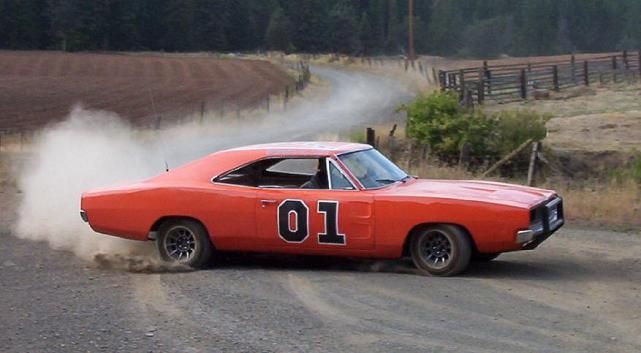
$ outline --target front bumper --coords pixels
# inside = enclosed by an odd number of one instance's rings
[[[538,247],[541,243],[547,239],[555,232],[563,226],[565,222],[563,210],[563,202],[560,197],[557,196],[540,204],[531,209],[531,224],[528,230],[519,231],[516,236],[516,242],[522,245],[522,250],[532,250]]]

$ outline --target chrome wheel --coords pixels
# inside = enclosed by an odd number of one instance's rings
[[[429,266],[435,269],[441,269],[449,265],[452,258],[452,243],[447,234],[436,230],[434,230],[425,235],[422,240],[421,249],[421,255],[428,266]]]
[[[163,243],[164,249],[169,257],[180,262],[188,262],[194,255],[197,252],[198,246],[196,235],[188,228],[180,224],[169,229]]]

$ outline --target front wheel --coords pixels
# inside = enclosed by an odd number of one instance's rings
[[[165,222],[160,226],[159,235],[156,242],[161,258],[165,261],[185,265],[194,268],[201,268],[207,265],[211,260],[213,256],[213,247],[206,230],[200,223],[193,220],[185,219],[177,219]]]
[[[414,235],[411,240],[410,251],[415,266],[423,273],[438,276],[452,276],[460,273],[466,269],[470,262],[472,251],[472,247],[471,242],[466,232],[459,227],[451,225],[439,225],[424,229]]]

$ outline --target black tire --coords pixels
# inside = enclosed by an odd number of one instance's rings
[[[205,267],[211,262],[214,253],[214,249],[206,230],[200,223],[189,219],[176,219],[166,221],[160,226],[156,243],[160,255],[163,260],[170,263],[176,263],[188,266],[196,269]]]
[[[500,253],[475,253],[472,257],[472,261],[475,262],[489,262],[495,259],[502,254]]]
[[[472,253],[472,246],[471,241],[466,232],[459,227],[451,225],[439,225],[429,227],[421,230],[413,234],[410,245],[410,251],[412,259],[415,265],[422,273],[437,276],[453,276],[460,273],[466,269],[469,265]]]

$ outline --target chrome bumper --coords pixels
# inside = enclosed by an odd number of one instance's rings
[[[515,242],[521,245],[523,250],[530,250],[534,249],[564,225],[563,202],[561,198],[557,196],[552,199],[545,202],[535,207],[531,211],[531,223],[530,228],[526,230],[518,231],[516,235]]]

